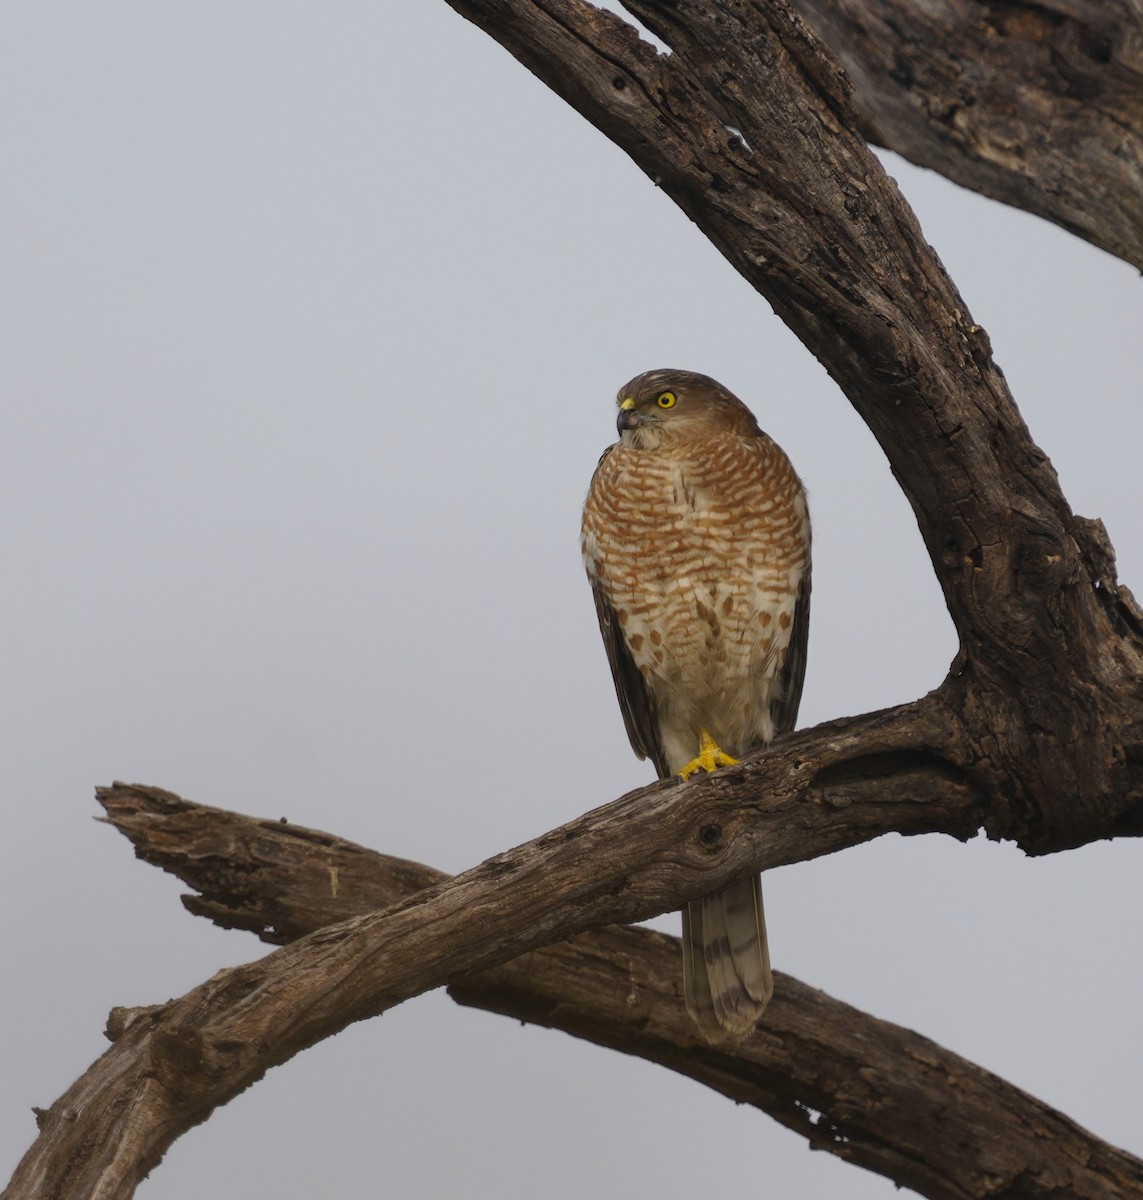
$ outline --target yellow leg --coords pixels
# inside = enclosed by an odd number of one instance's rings
[[[700,769],[708,773],[712,772],[719,767],[736,764],[739,760],[727,754],[720,748],[706,729],[701,729],[700,734],[700,753],[678,772],[684,781]]]

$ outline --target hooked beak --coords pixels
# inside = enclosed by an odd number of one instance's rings
[[[635,410],[635,402],[633,398],[627,397],[620,404],[617,419],[617,429],[621,435],[624,431],[638,428],[641,419]]]

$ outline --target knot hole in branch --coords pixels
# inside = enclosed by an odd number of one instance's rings
[[[698,840],[705,849],[717,849],[723,841],[723,827],[715,822],[708,822],[698,829]]]

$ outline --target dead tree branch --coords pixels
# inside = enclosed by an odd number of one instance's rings
[[[853,101],[864,137],[970,189],[1045,218],[1143,270],[1143,9],[1129,0],[1042,0],[1038,3],[955,0],[923,5],[895,0],[793,0],[799,13],[838,57],[854,87]]]
[[[829,51],[783,0],[628,1],[627,7],[675,52],[663,57],[617,16],[572,0],[449,0],[453,7],[482,27],[616,143],[680,206],[828,369],[875,434],[914,511],[962,645],[945,701],[962,715],[978,770],[992,773],[989,831],[1039,853],[1073,846],[1090,820],[1125,834],[1143,830],[1143,632],[1135,601],[1115,580],[1113,553],[1101,525],[1072,515],[1047,456],[1031,440],[982,329],[975,324],[899,193],[859,134],[848,81]]]
[[[614,927],[595,931],[451,982],[450,993],[457,1001],[556,1029],[678,1070],[730,1098],[764,1111],[814,1145],[937,1200],[1001,1193],[1015,1200],[1042,1200],[1063,1193],[1079,1197],[1123,1196],[1143,1185],[1143,1163],[1098,1140],[1034,1098],[916,1034],[865,1014],[781,973],[764,1028],[742,1046],[713,1048],[697,1037],[681,996],[681,961],[677,940],[645,929]],[[111,822],[133,842],[138,856],[174,874],[202,893],[183,898],[187,908],[225,927],[249,929],[275,944],[395,902],[446,877],[430,868],[379,854],[323,833],[200,806],[154,789],[118,785],[98,792]],[[957,1104],[948,1105],[948,1080],[956,1080]]]
[[[384,910],[321,929],[254,963],[219,973],[183,997],[156,1010],[131,1011],[114,1026],[115,1045],[42,1116],[42,1133],[19,1166],[5,1197],[68,1195],[69,1200],[127,1198],[175,1138],[281,1063],[322,1038],[470,971],[490,967],[590,928],[656,916],[751,871],[831,852],[892,831],[916,833],[943,830],[964,838],[978,830],[985,799],[944,754],[954,724],[935,695],[914,704],[792,736],[763,757],[684,786],[672,781],[643,789],[450,880],[435,884]]]
[[[1012,1196],[1045,1197],[1061,1188],[1079,1196],[1127,1196],[1143,1179],[1143,1165],[1102,1143],[1038,1102],[917,1036],[852,1009],[782,977],[772,1021],[738,1054],[697,1044],[678,992],[678,951],[674,940],[636,930],[606,930],[454,983],[458,999],[559,1028],[664,1064],[764,1110],[824,1148],[934,1197],[984,1196],[1002,1179]],[[330,1001],[320,952],[294,964],[275,989],[275,959],[230,971],[168,1006],[114,1013],[110,1031],[116,1043],[43,1117],[44,1132],[5,1195],[127,1196],[172,1139],[237,1090],[238,1072],[252,1083],[299,1034],[314,1041],[313,1009]],[[331,946],[386,922],[384,914],[351,919],[423,885],[438,896],[451,888],[436,871],[376,855],[318,833],[191,806],[164,792],[118,786],[100,794],[113,820],[135,839],[141,855],[209,890],[189,906],[227,924],[259,929],[270,941],[299,936],[333,917],[346,923],[298,942],[299,947]],[[581,821],[542,840],[561,858],[595,870],[597,858],[583,859],[574,842],[588,834]],[[629,820],[630,806],[672,789],[655,788],[597,812]],[[510,858],[540,851],[539,843],[469,874],[515,873]],[[475,921],[497,924],[493,909],[477,900]],[[957,1079],[958,1105],[948,1112],[947,1080]],[[383,972],[382,961],[367,953],[358,957],[367,970]]]
[[[113,1047],[44,1116],[42,1133],[4,1195],[126,1198],[177,1135],[304,1047],[421,992],[604,924],[640,920],[717,889],[744,874],[833,852],[887,832],[971,834],[981,826],[1038,854],[1143,830],[1143,617],[1115,577],[1113,555],[1101,525],[1072,515],[1049,462],[1030,438],[989,348],[899,194],[861,137],[846,78],[821,42],[782,0],[679,0],[670,6],[630,0],[630,8],[675,50],[662,57],[620,19],[575,0],[452,0],[613,139],[679,204],[827,367],[877,437],[913,508],[962,644],[953,672],[939,689],[916,703],[791,735],[759,757],[697,782],[646,788],[453,879],[434,883],[386,909],[311,932],[257,963],[221,973],[179,1000],[153,1010],[131,1010],[115,1025]]]

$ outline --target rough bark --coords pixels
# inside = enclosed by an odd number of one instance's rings
[[[190,993],[156,1010],[132,1011],[114,1025],[115,1045],[42,1116],[42,1133],[19,1166],[4,1197],[126,1198],[177,1136],[306,1046],[469,971],[490,967],[592,927],[647,918],[717,889],[743,874],[851,846],[890,831],[918,833],[941,830],[966,838],[979,828],[985,798],[941,754],[955,724],[935,696],[922,702],[791,736],[765,756],[684,785],[672,780],[643,789],[387,909],[321,929],[252,964],[220,972]]]
[[[991,775],[995,804],[985,826],[1036,854],[1073,846],[1092,820],[1117,833],[1142,829],[1143,624],[1133,598],[1115,580],[1113,555],[1101,525],[1072,515],[1048,459],[1031,439],[992,355],[987,336],[969,314],[902,197],[858,132],[848,82],[831,53],[783,0],[760,4],[742,0],[627,0],[627,7],[674,51],[661,56],[616,15],[568,0],[450,0],[619,145],[690,217],[828,369],[880,442],[912,506],[962,644],[945,699],[966,720],[974,770]]]
[[[853,103],[866,138],[977,192],[1044,217],[1143,270],[1143,8],[1129,0],[1040,0],[1036,4],[1010,0],[951,0],[922,4],[898,0],[793,0],[798,12],[837,55],[854,87]]]
[[[1104,1143],[1027,1094],[915,1033],[876,1019],[780,973],[764,1029],[739,1046],[712,1048],[697,1036],[681,996],[681,958],[677,939],[643,929],[614,927],[587,933],[484,972],[453,979],[449,992],[457,1001],[563,1031],[677,1070],[734,1100],[756,1106],[818,1147],[938,1200],[994,1193],[1016,1200],[1040,1200],[1063,1193],[1078,1197],[1121,1197],[1143,1187],[1143,1163]],[[326,834],[195,805],[158,790],[119,785],[99,792],[110,821],[134,843],[138,856],[178,876],[202,894],[183,897],[187,907],[225,927],[249,929],[275,944],[389,904],[447,877],[431,868],[378,854]],[[948,1105],[949,1080],[956,1080],[957,1104]]]
[[[981,826],[1038,854],[1143,829],[1143,620],[1128,591],[1119,587],[1103,527],[1072,515],[1049,463],[1029,437],[989,348],[902,199],[860,136],[847,80],[822,43],[783,1],[683,0],[669,5],[630,0],[630,8],[675,50],[661,57],[618,18],[573,0],[452,0],[613,139],[680,205],[827,367],[874,432],[913,508],[962,644],[943,687],[917,703],[793,734],[753,760],[691,784],[647,788],[452,880],[438,882],[385,910],[312,932],[257,963],[220,974],[179,1000],[155,1010],[131,1010],[114,1024],[115,1045],[44,1116],[43,1130],[5,1196],[126,1197],[177,1135],[308,1044],[434,986],[601,925],[647,918],[743,874],[832,852],[888,831],[970,834]]]

